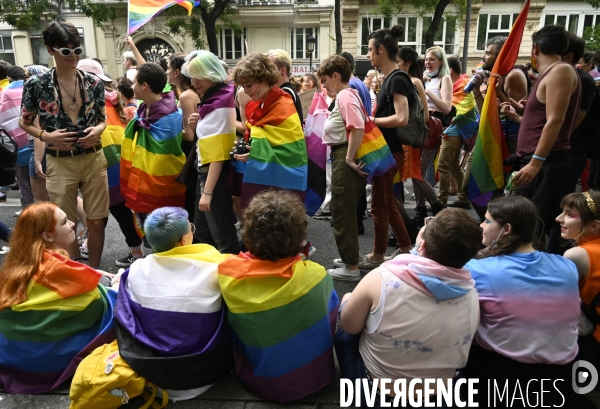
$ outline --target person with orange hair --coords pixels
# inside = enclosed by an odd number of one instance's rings
[[[23,394],[44,393],[56,388],[74,373],[79,362],[98,346],[111,342],[115,337],[113,329],[113,307],[116,300],[116,292],[107,289],[99,283],[103,274],[86,265],[71,260],[65,249],[75,241],[74,223],[68,220],[65,212],[53,204],[45,202],[32,205],[23,210],[15,225],[9,244],[15,250],[7,253],[0,274],[0,381],[5,392]]]

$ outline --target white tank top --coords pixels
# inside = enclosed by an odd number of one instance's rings
[[[432,78],[425,83],[425,89],[430,91],[439,98],[441,99],[441,90],[440,92],[441,84],[441,77],[437,76],[439,77]],[[440,111],[440,110],[427,95],[428,107],[430,111]]]
[[[407,378],[407,382],[414,378],[436,378],[447,379],[453,377],[456,369],[466,365],[471,342],[476,331],[479,317],[479,303],[477,291],[473,289],[463,296],[447,300],[441,300],[426,295],[402,281],[382,266],[379,270],[382,277],[381,297],[378,306],[367,317],[366,326],[360,338],[359,350],[366,367],[374,377],[396,379]]]

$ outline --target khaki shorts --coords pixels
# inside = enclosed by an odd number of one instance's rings
[[[48,155],[46,156],[47,166],[46,172],[47,180],[46,185],[50,201],[55,204],[65,212],[69,220],[77,222],[77,202],[78,190],[82,192],[84,210],[87,219],[98,220],[109,216],[109,198],[107,172],[107,162],[102,150],[80,156],[58,158]]]

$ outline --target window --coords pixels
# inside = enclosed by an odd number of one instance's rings
[[[0,59],[8,62],[14,65],[15,61],[13,45],[10,31],[0,31]]]
[[[600,15],[596,14],[585,13],[584,20],[583,29],[592,27],[592,28],[599,24],[600,24]],[[577,33],[578,35],[582,35],[584,33]]]
[[[307,44],[306,39],[311,35],[317,40],[315,46],[312,58],[317,60],[319,57],[318,51],[319,45],[319,38],[318,36],[319,32],[318,27],[312,27],[308,28],[291,28],[291,59],[307,59],[310,57],[307,51]]]
[[[235,30],[224,28],[220,30],[219,39],[219,55],[222,60],[234,60],[241,59],[246,53],[245,43],[246,39],[246,29],[244,28],[241,36],[235,36]]]
[[[379,17],[363,17],[361,23],[361,30],[360,34],[361,38],[360,51],[361,55],[366,55],[368,52],[368,38],[370,33],[381,28],[389,28],[394,24],[400,24],[405,28],[404,33],[404,37],[398,39],[398,45],[413,48],[423,55],[425,51],[425,34],[432,20],[432,16],[419,17],[417,16],[401,16],[394,19],[390,19]],[[447,15],[443,19],[434,38],[434,44],[443,47],[448,54],[454,54],[456,49],[457,29],[457,17],[452,15]]]
[[[518,13],[507,13],[503,14],[480,14],[478,22],[476,50],[485,50],[487,41],[491,38],[498,36],[508,36],[514,22],[518,16]]]
[[[546,14],[544,18],[544,25],[555,24],[564,26],[569,31],[573,33],[577,34],[578,28],[579,18],[579,14]]]

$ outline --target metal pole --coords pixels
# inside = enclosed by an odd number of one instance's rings
[[[462,72],[463,74],[467,72],[468,55],[469,39],[470,28],[471,20],[471,10],[472,0],[467,0],[467,4],[466,17],[465,26],[464,43],[463,47],[462,68]]]
[[[309,51],[309,71],[312,71],[312,51]]]

